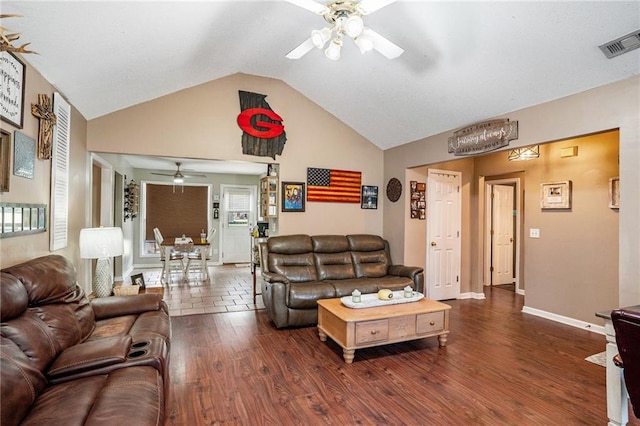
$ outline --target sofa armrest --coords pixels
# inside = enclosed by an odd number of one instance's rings
[[[419,267],[410,267],[402,265],[390,265],[388,275],[408,277],[414,279],[416,275],[423,272],[423,268]]]
[[[269,283],[280,283],[289,284],[289,281],[287,277],[283,275],[264,271],[262,271],[261,274],[263,280]]]
[[[91,304],[95,314],[96,320],[134,314],[140,314],[149,311],[156,311],[162,309],[163,304],[161,295],[153,293],[128,296],[115,296],[92,299]]]
[[[132,342],[132,336],[119,336],[90,341],[78,344],[70,347],[63,351],[56,359],[48,371],[46,376],[50,380],[59,380],[67,376],[71,377],[87,371],[99,369],[108,366],[125,362]]]

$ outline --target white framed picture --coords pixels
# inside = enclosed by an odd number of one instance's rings
[[[542,210],[546,210],[571,209],[572,193],[572,182],[569,180],[563,181],[547,183],[541,183],[541,198],[540,202]]]

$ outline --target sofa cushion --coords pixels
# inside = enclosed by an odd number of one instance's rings
[[[357,278],[377,278],[386,276],[391,263],[385,250],[378,250],[380,251],[362,252],[351,252],[351,254]]]
[[[126,418],[133,424],[164,425],[164,408],[163,381],[158,371],[152,367],[136,366],[113,371],[113,373],[88,377],[50,386],[43,391],[24,420],[21,425],[65,424],[72,425],[111,425],[122,424]]]
[[[314,256],[319,280],[342,279],[356,278],[351,256],[349,252],[341,252],[339,253],[315,253]]]
[[[379,236],[375,235],[361,235],[350,235],[346,236],[349,243],[349,250],[353,251],[366,252],[385,250],[385,242],[383,238]]]
[[[0,399],[0,411],[2,415],[1,424],[5,426],[17,425],[27,414],[35,401],[46,385],[46,379],[39,369],[35,367],[23,351],[11,340],[3,336],[0,341],[0,372],[2,385]]]
[[[282,254],[270,252],[268,260],[268,271],[286,276],[290,283],[316,281],[318,278],[313,253],[311,252],[296,254]]]
[[[5,322],[17,317],[23,313],[28,308],[28,296],[25,288],[17,278],[9,274],[2,272],[1,274],[0,281],[2,284],[0,287],[0,299],[2,302],[2,308],[0,311],[1,322]]]
[[[374,293],[379,290],[378,279],[358,278],[352,278],[354,279],[336,280],[330,280],[326,282],[334,286],[336,295],[336,297],[342,297],[351,295],[352,292],[357,289],[363,294],[370,293]]]
[[[318,236],[312,236],[313,251],[316,253],[336,253],[345,252],[349,251],[349,243],[346,236],[338,235],[322,235]]]
[[[409,286],[414,289],[415,284],[412,278],[400,276],[384,276],[386,277],[376,278],[375,282],[378,288],[375,290],[376,292],[381,289],[388,289],[396,291],[404,289],[404,287]]]
[[[334,287],[329,283],[317,281],[301,283],[293,283],[289,285],[288,308],[305,309],[317,308],[317,300],[327,298],[332,298],[336,297]]]
[[[300,235],[291,235],[270,237],[267,241],[267,248],[270,254],[274,253],[287,254],[293,254],[308,253],[313,251],[311,236],[299,234]]]

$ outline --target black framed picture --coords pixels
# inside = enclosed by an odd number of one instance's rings
[[[299,182],[282,182],[282,212],[305,212],[305,183]]]
[[[141,290],[145,289],[145,286],[144,277],[142,273],[139,274],[131,275],[131,279],[132,285],[140,285],[139,290]]]
[[[0,103],[0,118],[10,124],[20,129],[23,129],[23,111],[25,88],[25,64],[12,53],[7,51],[1,51],[0,59],[4,76],[1,88]]]
[[[369,186],[363,185],[361,188],[361,209],[377,209],[378,197],[378,186]]]

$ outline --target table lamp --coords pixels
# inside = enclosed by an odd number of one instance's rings
[[[94,281],[93,285],[97,297],[105,297],[111,295],[113,284],[113,270],[111,261],[113,257],[122,255],[124,250],[123,243],[123,234],[121,228],[115,227],[101,227],[99,228],[87,228],[81,229],[79,245],[80,247],[80,257],[84,259],[97,259]]]

